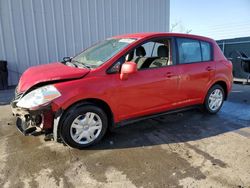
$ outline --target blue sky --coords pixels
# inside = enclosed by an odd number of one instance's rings
[[[250,0],[170,0],[170,28],[177,23],[179,24],[172,30],[175,32],[184,32],[187,30],[191,30],[190,34],[195,34],[207,36],[216,39],[222,39],[239,37],[250,36]]]

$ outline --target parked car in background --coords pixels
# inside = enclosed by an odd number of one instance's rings
[[[17,117],[17,127],[24,135],[33,135],[39,132],[45,133],[46,137],[52,134],[55,141],[61,140],[69,146],[80,149],[95,144],[103,138],[108,129],[158,115],[175,112],[201,106],[210,114],[214,114],[218,112],[227,98],[232,86],[232,63],[226,59],[215,41],[209,38],[187,34],[165,33],[138,33],[112,37],[89,48],[72,58],[66,57],[63,62],[58,62],[29,68],[21,77],[17,88],[15,98],[11,104],[13,112]]]

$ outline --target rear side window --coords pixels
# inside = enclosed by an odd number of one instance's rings
[[[179,52],[179,59],[180,63],[185,64],[185,63],[198,62],[202,61],[200,46],[200,45],[199,41],[190,39],[178,38],[177,41]]]
[[[197,62],[208,61],[212,60],[211,59],[211,45],[207,42],[205,42],[197,40],[182,38],[177,38],[177,42],[179,55],[179,62],[182,64]]]

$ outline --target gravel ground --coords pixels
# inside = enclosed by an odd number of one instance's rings
[[[208,115],[196,110],[164,116],[143,121],[118,129],[106,136],[102,142],[96,146],[80,151],[52,141],[44,142],[42,136],[34,137],[24,137],[15,128],[9,105],[4,105],[3,96],[7,94],[0,91],[0,146],[0,187],[107,187],[177,187],[250,187],[250,86],[234,85],[233,91],[221,110],[217,115]]]

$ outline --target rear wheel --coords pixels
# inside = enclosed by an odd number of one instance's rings
[[[223,104],[225,97],[225,93],[223,88],[219,85],[214,85],[214,86],[210,88],[207,94],[204,104],[205,109],[208,113],[212,114],[216,114],[221,108]]]
[[[95,144],[100,141],[105,134],[108,126],[107,116],[104,111],[100,108],[93,105],[84,105],[82,106],[77,108],[69,111],[68,114],[65,114],[65,119],[63,122],[61,129],[61,136],[64,142],[68,145],[75,148],[82,149],[91,145]]]

